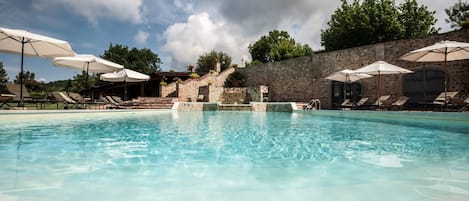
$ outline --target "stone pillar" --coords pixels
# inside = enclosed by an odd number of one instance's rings
[[[215,71],[218,73],[222,72],[221,71],[221,64],[218,60],[215,65]]]

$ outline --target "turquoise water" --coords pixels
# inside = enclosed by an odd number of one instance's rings
[[[469,196],[469,113],[459,113],[343,112],[333,111],[280,113],[234,112],[195,112],[144,111],[140,112],[125,112],[46,114],[0,114],[0,201],[24,200],[28,201],[135,200],[302,200],[345,201],[354,200],[410,200],[414,201],[433,200],[466,200]]]

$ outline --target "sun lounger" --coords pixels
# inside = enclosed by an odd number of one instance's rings
[[[79,93],[67,92],[69,93],[67,93],[70,98],[79,103],[85,104],[90,102],[90,100],[82,97]]]
[[[448,109],[448,106],[450,106],[450,100],[455,99],[458,92],[441,92],[432,102],[420,103],[418,104],[426,106],[431,106],[431,109],[434,110],[438,110],[440,111]]]
[[[74,100],[70,97],[68,95],[66,92],[52,92],[51,94],[54,98],[56,101],[63,102],[64,104],[64,109],[74,108],[75,109],[82,109],[86,108],[86,106]]]
[[[464,103],[463,106],[457,111],[462,112],[468,110],[469,110],[469,98],[468,96],[465,100],[464,98]]]
[[[447,104],[449,100],[455,98],[458,93],[459,92],[442,92],[434,99],[433,104],[438,105],[443,105]]]
[[[354,107],[353,101],[352,103],[350,99],[345,99],[341,104],[341,108],[344,109],[348,108],[349,109],[353,107]]]
[[[410,98],[406,96],[402,96],[400,97],[396,100],[396,101],[391,104],[391,109],[397,110],[402,108],[407,102],[409,99]]]
[[[127,108],[125,107],[118,102],[111,96],[104,96],[103,99],[104,102],[108,104],[107,108],[112,109],[123,109]]]
[[[357,102],[355,103],[352,109],[360,109],[362,107],[368,102],[369,98],[362,98]]]
[[[0,108],[8,108],[12,107],[8,104],[8,101],[10,101],[17,95],[11,94],[0,94],[0,101],[1,103]]]

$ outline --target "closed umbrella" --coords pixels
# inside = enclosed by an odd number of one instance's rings
[[[132,70],[126,69],[122,69],[121,71],[110,73],[101,74],[100,79],[104,81],[115,82],[124,82],[125,84],[125,95],[124,97],[126,101],[127,99],[127,82],[142,82],[146,81],[150,79],[150,76]]]
[[[469,43],[452,41],[441,41],[439,43],[409,52],[402,56],[400,59],[409,61],[420,62],[444,62],[445,76],[445,80],[444,84],[445,88],[445,104],[447,101],[447,95],[446,97],[447,89],[447,61],[453,61],[460,60],[469,59]]]
[[[61,56],[71,56],[75,54],[71,47],[69,43],[65,41],[41,35],[32,33],[24,30],[14,29],[0,28],[0,51],[10,53],[21,54],[20,82],[21,87],[20,94],[20,99],[19,106],[23,106],[23,92],[22,88],[23,82],[23,71],[24,55],[29,56],[37,56],[47,58],[51,58]]]
[[[357,81],[361,79],[368,78],[372,77],[373,76],[368,74],[362,73],[357,73],[354,71],[349,69],[345,69],[334,73],[325,78],[325,79],[337,81],[345,83],[344,84],[343,90],[344,92],[344,101],[346,98],[346,91],[345,86],[346,88],[346,83],[352,83]]]
[[[81,70],[86,72],[86,80],[88,80],[88,72],[102,73],[106,73],[115,72],[123,69],[124,67],[122,65],[97,57],[93,55],[85,54],[76,55],[71,57],[57,57],[52,60],[52,63],[56,66],[66,67],[68,68]]]
[[[356,73],[364,73],[372,75],[377,75],[377,94],[376,98],[378,99],[380,94],[379,95],[380,85],[380,76],[383,74],[400,74],[413,73],[413,71],[408,70],[388,63],[383,61],[378,61],[363,67],[355,70]]]

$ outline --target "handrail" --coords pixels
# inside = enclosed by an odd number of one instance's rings
[[[304,107],[304,110],[321,110],[321,101],[318,99],[314,99],[310,100],[310,101],[307,106]]]

